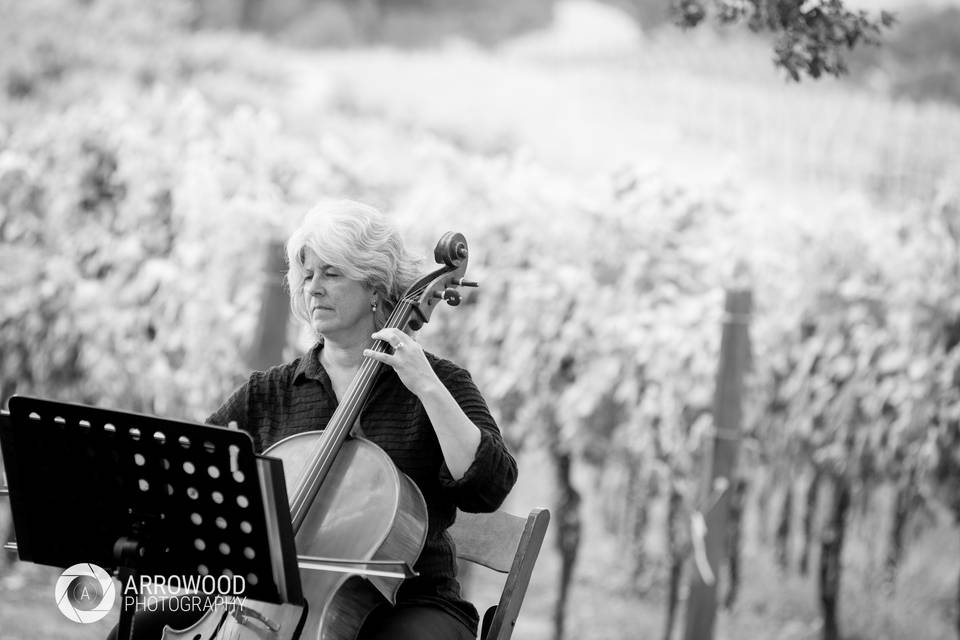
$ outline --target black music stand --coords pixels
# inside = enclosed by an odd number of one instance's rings
[[[78,563],[93,563],[121,577],[121,593],[129,575],[139,590],[139,576],[243,576],[246,583],[245,598],[297,606],[293,638],[298,636],[305,612],[281,460],[254,454],[252,439],[243,431],[16,395],[9,400],[10,419],[0,421],[0,439],[20,560],[65,568]],[[123,597],[118,638],[129,639],[133,612]]]

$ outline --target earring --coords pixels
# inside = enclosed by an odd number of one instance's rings
[[[373,300],[371,303],[371,311],[372,313],[376,313],[377,309],[377,304],[376,300]]]

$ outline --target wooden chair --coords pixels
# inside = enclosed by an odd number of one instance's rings
[[[454,540],[458,558],[478,564],[498,572],[507,574],[498,604],[492,606],[484,613],[479,636],[480,640],[508,640],[511,636],[549,523],[550,515],[547,509],[532,509],[526,518],[501,511],[479,514],[458,511],[455,523],[448,531]]]

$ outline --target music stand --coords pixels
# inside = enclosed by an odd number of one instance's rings
[[[0,420],[0,446],[5,464],[18,553],[22,560],[59,567],[89,562],[121,575],[121,590],[133,575],[139,601],[139,576],[243,576],[246,586],[243,596],[258,601],[297,605],[295,638],[302,627],[304,606],[281,460],[254,454],[252,439],[243,431],[16,395],[9,400],[10,420]],[[118,638],[130,637],[133,611],[123,597]]]

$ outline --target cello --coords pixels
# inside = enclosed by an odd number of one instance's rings
[[[382,565],[412,567],[424,547],[427,529],[427,506],[415,483],[398,469],[380,447],[364,438],[351,435],[382,364],[366,356],[325,429],[292,435],[270,446],[263,454],[282,459],[295,540],[302,567],[314,567],[300,573],[307,609],[301,631],[280,604],[259,603],[210,609],[196,624],[181,630],[164,629],[163,640],[229,640],[265,639],[354,640],[369,612],[386,601],[393,605],[406,572],[371,570],[366,567]],[[454,307],[460,302],[459,286],[478,286],[464,279],[469,251],[463,234],[447,232],[433,250],[435,261],[442,266],[415,281],[400,298],[384,328],[417,330],[426,323],[440,300]],[[391,352],[390,344],[377,339],[371,349],[381,353]]]

